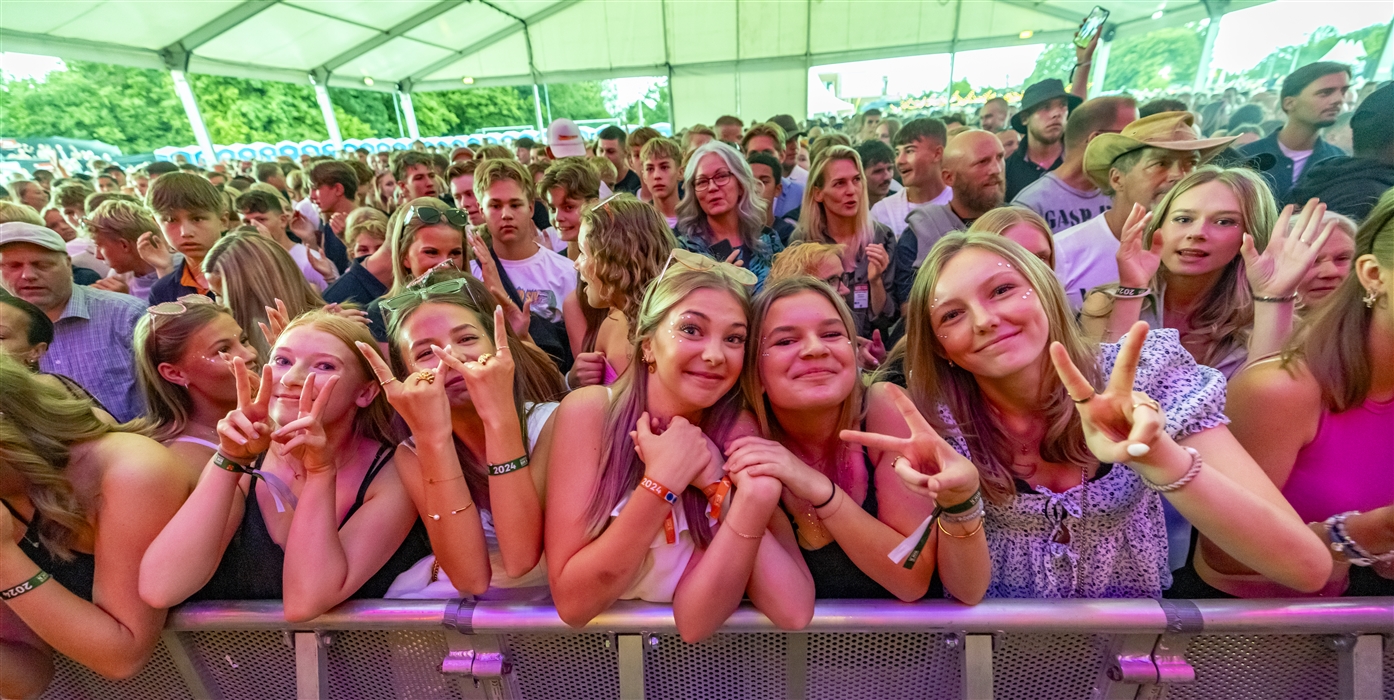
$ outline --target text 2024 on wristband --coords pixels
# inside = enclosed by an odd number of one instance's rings
[[[27,581],[5,590],[0,590],[0,599],[5,600],[10,600],[31,591],[51,578],[50,574],[41,570]]]
[[[492,464],[488,465],[488,471],[490,476],[501,476],[525,467],[529,466],[529,458],[526,453],[520,457],[500,464]]]

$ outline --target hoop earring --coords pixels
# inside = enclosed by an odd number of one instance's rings
[[[651,363],[645,362],[646,367],[649,374],[656,374],[656,365]]]
[[[1370,290],[1363,298],[1363,302],[1367,309],[1373,308],[1379,298],[1380,294],[1374,290]]]

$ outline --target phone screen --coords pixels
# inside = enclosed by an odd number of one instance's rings
[[[1096,5],[1084,21],[1074,39],[1074,45],[1085,49],[1101,29],[1110,14],[1108,10]]]
[[[718,261],[724,262],[731,253],[734,247],[727,241],[723,240],[715,243],[710,246],[710,251],[713,257]]]

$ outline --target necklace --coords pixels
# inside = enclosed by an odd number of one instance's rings
[[[798,513],[803,516],[807,531],[802,527],[796,529],[797,537],[812,548],[821,547],[833,538],[814,508],[812,502],[790,495],[796,502]],[[838,447],[832,458],[837,461],[830,475],[825,467],[829,459],[813,460],[808,459],[794,450],[790,450],[795,456],[818,472],[829,477],[836,487],[850,482],[847,478],[851,466],[843,456],[846,449]]]

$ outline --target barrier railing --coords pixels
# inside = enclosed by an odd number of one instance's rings
[[[567,627],[550,606],[452,601],[354,601],[308,623],[287,623],[273,602],[197,603],[172,611],[161,645],[146,670],[130,680],[107,681],[63,658],[47,698],[339,698],[363,700],[382,698],[920,698],[1016,699],[1087,698],[1259,699],[1394,698],[1394,597],[1284,600],[1000,600],[969,607],[949,602],[820,601],[808,629],[784,633],[748,605],[740,608],[714,638],[692,645],[678,639],[670,607],[621,602],[580,630]]]

